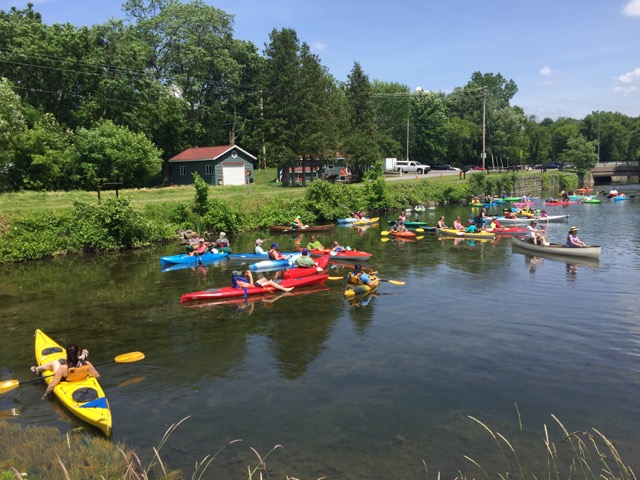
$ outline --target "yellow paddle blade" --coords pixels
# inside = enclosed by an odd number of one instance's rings
[[[346,289],[344,292],[344,297],[348,299],[355,297],[356,293],[353,289]]]
[[[20,385],[20,381],[13,379],[15,380],[10,380],[4,381],[0,383],[0,394],[7,392],[16,388]]]
[[[424,232],[424,229],[420,228],[416,228],[415,231],[416,232],[420,233]]]
[[[383,242],[387,242],[391,240],[388,238],[382,238],[381,241]]]
[[[381,279],[381,281],[391,283],[397,285],[404,285],[407,283],[403,281],[389,280],[385,279]]]
[[[145,355],[141,352],[131,352],[122,354],[115,357],[114,360],[117,363],[129,363],[138,361],[144,359]]]
[[[344,280],[344,277],[333,276],[331,276],[327,278],[329,279],[327,280]]]
[[[385,236],[389,235],[389,231],[381,231],[381,235],[384,236]]]
[[[424,238],[424,236],[418,236],[417,235],[416,240],[420,240]]]

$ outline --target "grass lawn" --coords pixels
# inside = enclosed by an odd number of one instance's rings
[[[53,210],[60,211],[71,209],[73,200],[98,203],[98,191],[90,192],[80,191],[58,192],[42,192],[24,191],[22,192],[0,194],[0,212],[6,215],[31,211],[48,211]],[[211,186],[209,192],[210,198],[219,198],[233,204],[241,202],[247,205],[261,204],[278,195],[285,195],[289,198],[303,196],[305,190],[301,188],[282,188],[279,183],[272,182],[276,177],[275,167],[267,170],[261,170],[254,173],[255,182],[247,186]],[[189,203],[193,201],[195,196],[195,189],[193,185],[150,188],[132,189],[121,189],[118,195],[130,198],[134,206],[142,209],[146,206],[155,203]],[[101,192],[101,199],[115,197],[115,191]]]

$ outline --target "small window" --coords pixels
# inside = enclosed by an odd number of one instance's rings
[[[329,170],[333,170],[334,169],[334,165],[332,164],[328,164],[326,168]]]
[[[186,167],[185,165],[181,165],[179,169],[179,174],[182,176],[186,175]]]
[[[205,164],[205,174],[208,175],[212,175],[213,173],[213,166],[211,164],[207,164],[206,166]]]

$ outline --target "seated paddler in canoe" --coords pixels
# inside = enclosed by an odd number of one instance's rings
[[[33,366],[29,369],[36,375],[42,375],[43,372],[49,371],[53,371],[53,377],[41,399],[45,399],[61,381],[75,381],[80,380],[90,375],[96,379],[100,378],[100,375],[92,363],[87,360],[89,353],[86,349],[81,349],[75,344],[69,344],[66,348],[67,359],[59,358],[38,366]]]
[[[272,248],[268,251],[269,259],[272,260],[284,260],[290,257],[290,255],[283,255],[280,251],[279,246],[276,242],[272,242],[271,247]]]
[[[191,250],[188,254],[190,256],[200,256],[206,254],[207,252],[218,253],[218,250],[209,245],[205,242],[204,238],[200,238],[196,247]]]
[[[306,248],[309,250],[323,250],[324,248],[322,244],[317,238],[315,234],[311,234],[311,241],[308,243]]]
[[[225,232],[220,232],[218,237],[209,247],[213,249],[217,249],[220,252],[228,253],[232,253],[232,248],[231,250],[230,242],[227,237]]]
[[[566,247],[577,248],[582,248],[589,246],[578,238],[578,232],[579,228],[575,226],[572,226],[569,231],[566,240]]]
[[[241,271],[234,270],[232,273],[231,283],[233,288],[247,289],[247,288],[256,286],[263,287],[268,285],[278,290],[286,292],[293,290],[293,287],[285,288],[275,281],[266,279],[264,277],[254,281],[252,273],[249,269],[245,271],[245,276],[243,277]],[[245,289],[245,295],[247,294]]]

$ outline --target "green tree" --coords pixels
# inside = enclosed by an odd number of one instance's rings
[[[592,169],[597,164],[596,142],[587,140],[581,135],[569,138],[565,148],[559,156],[559,160],[573,165],[578,172],[583,174]]]
[[[562,117],[551,123],[550,127],[552,145],[551,158],[554,160],[558,160],[560,155],[567,147],[568,141],[570,138],[574,138],[578,136],[580,132],[580,128],[579,121],[568,118]]]
[[[10,83],[6,78],[0,78],[0,191],[11,187],[9,183],[9,178],[15,168],[14,161],[15,148],[18,144],[19,140],[26,128],[26,123],[22,111],[20,97],[14,92]]]
[[[143,134],[131,132],[128,128],[116,125],[112,121],[102,120],[91,129],[80,128],[75,135],[73,153],[73,173],[70,178],[74,184],[85,189],[94,189],[102,183],[113,181],[122,181],[126,187],[142,187],[150,185],[154,178],[159,182],[159,175],[162,167],[161,152]]]
[[[300,133],[301,121],[299,78],[300,73],[299,62],[299,55],[300,45],[296,32],[291,29],[283,29],[279,31],[274,29],[270,34],[270,42],[265,48],[266,65],[262,80],[264,100],[264,114],[261,126],[268,156],[275,159],[284,170],[283,182],[286,186],[289,182],[289,168],[297,162],[301,137]]]
[[[481,137],[481,127],[473,122],[455,116],[450,118],[446,126],[446,132],[445,143],[447,155],[446,159],[448,163],[461,167],[470,163],[472,159],[478,158],[478,147]]]
[[[376,126],[379,133],[379,141],[380,149],[385,157],[406,158],[407,125],[411,112],[411,92],[409,86],[398,83],[384,82],[375,79],[372,84]],[[409,149],[413,151],[410,145]]]
[[[349,75],[345,90],[347,106],[348,130],[344,139],[345,153],[348,157],[354,171],[363,171],[366,167],[374,164],[381,159],[378,138],[378,131],[374,119],[373,89],[368,77],[364,72],[360,64],[356,62]]]
[[[412,95],[411,110],[411,130],[415,136],[415,141],[410,156],[427,164],[434,163],[441,163],[445,160],[446,152],[447,116],[442,94],[432,92],[420,91]]]
[[[525,121],[524,132],[528,138],[526,154],[526,157],[530,166],[541,165],[549,161],[551,152],[551,134],[548,127],[536,122],[535,117],[530,117]]]

